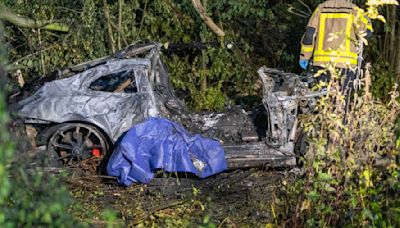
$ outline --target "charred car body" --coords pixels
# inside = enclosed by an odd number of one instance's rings
[[[58,74],[59,79],[46,83],[31,96],[18,102],[13,108],[15,114],[24,119],[25,124],[31,124],[40,130],[37,140],[39,144],[48,144],[49,156],[55,156],[56,160],[67,165],[75,165],[95,160],[99,161],[110,152],[112,146],[130,127],[150,117],[163,117],[179,123],[192,132],[220,140],[223,144],[229,168],[261,166],[296,166],[295,144],[300,141],[297,117],[300,112],[309,112],[315,104],[315,99],[322,93],[309,91],[309,82],[301,81],[298,75],[262,67],[258,71],[263,84],[263,110],[248,112],[236,107],[226,112],[206,114],[190,113],[182,102],[174,94],[167,71],[160,58],[161,44],[140,45],[133,45],[111,56],[87,62],[66,69]]]

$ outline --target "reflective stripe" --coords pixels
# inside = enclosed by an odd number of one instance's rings
[[[322,13],[320,16],[320,21],[319,30],[318,45],[317,50],[322,50],[323,43],[324,39],[325,26],[326,14]]]
[[[351,41],[351,28],[352,30],[353,20],[354,16],[351,14],[352,15],[348,15],[348,18],[346,26],[346,35],[345,33],[346,37],[345,36],[346,43],[345,41],[346,45],[346,52],[350,52],[351,48],[350,49]]]
[[[331,57],[336,58],[351,59],[356,59],[356,58],[348,56],[344,56],[332,55],[315,55],[318,57]]]
[[[323,62],[340,63],[344,63],[353,65],[357,65],[357,59],[349,58],[338,57],[330,56],[314,56],[314,63]]]
[[[315,49],[314,48],[313,46],[308,46],[302,45],[301,48],[301,52],[311,52]]]
[[[344,51],[328,50],[316,50],[314,53],[314,55],[332,56],[336,57],[351,58],[357,59],[359,54],[348,51]]]
[[[320,20],[319,32],[318,49],[316,50],[323,50],[323,44],[325,37],[325,29],[326,19],[335,19],[342,18],[347,19],[346,24],[346,35],[345,39],[346,41],[345,43],[346,51],[350,51],[350,36],[351,28],[353,20],[353,15],[352,15],[348,13],[321,13]]]

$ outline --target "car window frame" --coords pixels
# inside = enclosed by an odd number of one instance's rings
[[[106,71],[101,74],[95,76],[83,82],[82,85],[84,89],[85,90],[91,93],[103,93],[119,95],[125,96],[128,95],[136,95],[145,93],[149,93],[148,92],[147,90],[143,91],[142,85],[139,85],[138,82],[136,74],[135,68],[144,68],[143,72],[145,72],[145,77],[147,77],[147,86],[149,86],[152,91],[154,91],[154,87],[149,80],[148,77],[149,66],[145,64],[132,64],[131,66],[118,69],[119,70]],[[127,70],[126,71],[132,70],[131,71],[133,72],[137,89],[137,92],[128,93],[126,92],[117,92],[99,91],[91,89],[90,88],[91,84],[95,81],[109,74],[116,73]],[[92,73],[91,71],[89,74]],[[97,70],[99,69],[98,67]]]
[[[116,71],[111,71],[101,75],[100,77],[95,77],[97,78],[87,83],[85,87],[86,90],[97,92],[112,93],[118,94],[122,93],[129,94],[135,94],[139,92],[139,88],[135,88],[138,90],[135,92],[123,92],[125,91],[117,92],[113,91],[95,90],[91,88],[91,87],[93,83],[101,79],[101,78],[109,76],[111,74],[118,74],[122,72],[127,72],[125,73],[133,74],[133,79],[134,77],[136,87],[137,87],[136,78],[134,75],[135,74],[134,69],[130,68],[122,68],[124,69],[119,69]],[[123,83],[124,83],[123,79],[116,87],[115,89]],[[112,80],[110,77],[109,80]],[[123,75],[118,76],[119,77]]]

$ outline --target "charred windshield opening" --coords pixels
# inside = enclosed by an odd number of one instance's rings
[[[89,89],[96,91],[108,92],[125,93],[134,93],[138,92],[137,85],[136,87],[136,82],[133,70],[126,70],[122,71],[108,74],[101,77],[97,79],[90,84]]]

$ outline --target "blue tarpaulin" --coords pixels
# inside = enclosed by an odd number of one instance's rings
[[[197,134],[193,135],[188,132],[181,126],[168,120],[160,118],[149,118],[148,120],[136,125],[129,130],[119,143],[111,156],[107,166],[108,175],[117,177],[119,183],[128,186],[134,183],[148,183],[154,176],[154,170],[161,169],[168,172],[191,172],[199,177],[204,178],[226,170],[227,166],[223,149],[220,143],[215,140],[205,138]]]

